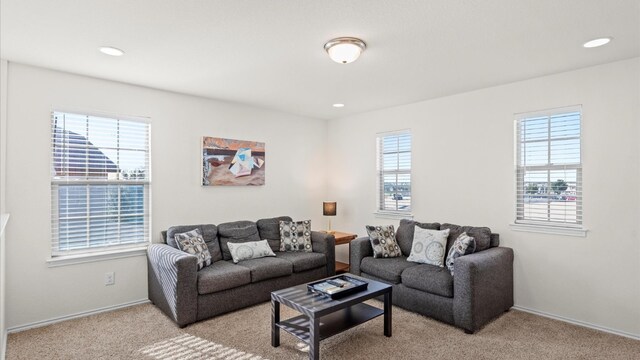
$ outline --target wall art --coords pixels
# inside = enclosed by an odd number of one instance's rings
[[[203,166],[202,181],[202,185],[209,186],[231,186],[264,185],[265,181],[265,143],[259,142],[211,137],[203,137],[202,144],[202,162]]]

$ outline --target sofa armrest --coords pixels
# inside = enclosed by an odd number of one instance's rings
[[[513,294],[513,262],[514,256],[512,248],[500,247],[495,247],[476,253],[457,258],[454,263],[454,323],[468,332],[474,332],[487,322],[502,313],[510,309],[514,305]]]
[[[151,244],[147,249],[149,299],[161,309],[181,327],[196,321],[197,315],[197,257],[186,253],[165,244]]]
[[[369,237],[362,237],[355,239],[350,242],[350,257],[349,261],[350,265],[350,273],[357,275],[361,275],[360,265],[363,258],[373,256],[373,251]]]
[[[326,267],[327,271],[327,276],[331,276],[335,275],[335,238],[333,235],[318,231],[312,231],[311,234],[312,246],[313,252],[316,252],[325,254],[327,261]]]

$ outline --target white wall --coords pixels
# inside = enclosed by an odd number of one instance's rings
[[[6,170],[5,165],[6,161],[6,140],[7,106],[7,74],[8,64],[6,60],[0,58],[0,360],[4,359],[6,343],[6,325],[5,306],[6,302],[5,289],[5,281],[6,273],[5,268],[6,258],[4,230],[6,223],[7,214],[5,214],[6,210],[5,197]]]
[[[248,220],[288,214],[296,219],[311,218],[317,230],[322,228],[321,205],[325,192],[326,121],[295,116],[244,106],[166,92],[32,67],[9,62],[7,168],[7,209],[11,214],[11,223],[8,229],[7,261],[7,323],[10,328],[147,298],[147,269],[145,256],[52,268],[47,267],[46,260],[50,255],[50,113],[54,109],[97,111],[119,114],[151,117],[152,125],[152,232],[154,241],[160,241],[160,231],[172,225],[190,223],[218,223],[244,219]],[[214,136],[266,142],[266,185],[258,187],[201,187],[200,182],[201,136]],[[103,278],[106,271],[116,271],[115,286],[103,286]]]
[[[394,220],[375,218],[375,137],[377,132],[409,128],[413,131],[413,212],[417,221],[435,221],[488,226],[501,235],[502,244],[515,250],[515,304],[521,307],[640,337],[640,243],[639,228],[640,150],[638,138],[640,131],[640,59],[630,60],[554,75],[330,121],[328,131],[331,136],[329,172],[344,176],[329,177],[328,194],[338,201],[340,211],[334,222],[334,228],[365,234],[364,226],[368,224],[398,223]],[[514,218],[514,113],[561,107],[583,104],[583,140],[584,224],[590,230],[586,238],[528,233],[512,231],[508,225]]]

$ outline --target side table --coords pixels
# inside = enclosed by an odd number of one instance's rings
[[[357,234],[341,232],[337,231],[333,234],[335,238],[335,246],[342,245],[349,245],[351,241],[357,238]],[[344,263],[342,262],[336,261],[335,270],[336,268],[336,274],[348,272],[350,267],[348,263]],[[349,259],[350,257],[350,245],[349,247]]]

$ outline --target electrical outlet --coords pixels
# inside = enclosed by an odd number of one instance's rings
[[[105,273],[104,281],[105,285],[114,285],[115,283],[115,273],[113,272],[109,272]]]

